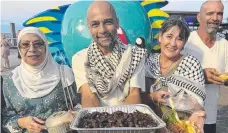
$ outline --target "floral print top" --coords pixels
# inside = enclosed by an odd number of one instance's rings
[[[23,129],[19,127],[17,122],[18,118],[29,116],[32,116],[40,118],[38,119],[46,120],[49,116],[55,112],[67,110],[66,103],[64,97],[64,93],[62,87],[61,82],[57,85],[55,89],[47,95],[43,97],[39,98],[31,98],[33,99],[22,97],[15,86],[11,78],[12,76],[12,72],[10,75],[6,76],[3,77],[3,94],[6,105],[7,106],[3,107],[2,113],[3,117],[3,121],[2,125],[3,125],[5,129],[12,133],[22,132],[27,132],[26,129]],[[74,101],[75,104],[80,103],[80,95],[79,97],[77,93],[75,98]],[[43,131],[46,132],[48,131]]]

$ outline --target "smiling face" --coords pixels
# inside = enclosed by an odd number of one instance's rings
[[[180,53],[184,46],[185,42],[183,38],[181,37],[180,36],[181,32],[180,34],[180,28],[179,30],[178,26],[174,26],[170,28],[165,32],[159,35],[159,40],[161,48],[161,54],[167,58],[171,60],[175,59],[181,55]]]
[[[118,20],[116,16],[115,12],[113,8],[108,2],[102,1],[97,1],[92,4],[88,10],[87,17],[87,24],[91,34],[94,40],[98,45],[100,47],[108,47],[112,44],[113,44],[117,37],[117,30],[119,26]]]
[[[19,44],[19,48],[21,56],[23,61],[29,65],[33,66],[37,66],[41,64],[44,60],[45,59],[46,49],[44,41],[38,36],[34,34],[24,34],[26,35],[22,36]]]
[[[199,20],[200,25],[199,29],[204,30],[209,34],[216,34],[219,28],[219,26],[222,22],[223,16],[223,10],[224,8],[222,2],[216,1],[209,1],[205,3],[204,4],[201,8],[200,12],[197,16],[198,22]]]

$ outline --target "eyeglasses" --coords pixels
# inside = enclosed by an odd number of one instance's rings
[[[29,42],[20,42],[19,44],[19,48],[21,48],[21,49],[26,51],[29,50],[30,46],[33,45],[33,48],[36,49],[40,49],[44,48],[45,44],[43,41],[36,41],[32,42],[33,41]]]

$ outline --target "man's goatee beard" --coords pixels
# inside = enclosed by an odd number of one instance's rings
[[[207,32],[211,35],[216,35],[218,30],[219,29],[208,29]]]

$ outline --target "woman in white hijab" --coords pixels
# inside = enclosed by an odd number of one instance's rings
[[[42,32],[38,28],[30,27],[25,27],[19,34],[17,43],[19,52],[22,58],[19,66],[15,68],[9,76],[4,77],[3,88],[4,99],[6,103],[6,106],[3,111],[4,115],[3,120],[3,126],[11,132],[42,132],[46,129],[44,125],[46,118],[55,112],[59,111],[68,110],[64,95],[65,94],[62,88],[71,88],[74,83],[74,79],[72,71],[68,66],[62,65],[57,64],[53,59],[48,49],[48,43],[46,38]]]

